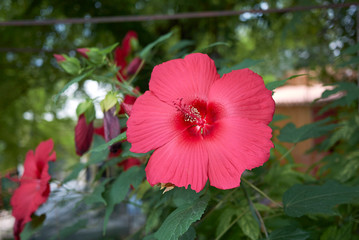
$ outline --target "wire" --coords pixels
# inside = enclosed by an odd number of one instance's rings
[[[233,16],[240,15],[244,13],[280,13],[302,11],[306,11],[316,9],[321,9],[342,8],[351,6],[355,6],[359,5],[359,1],[355,3],[348,3],[332,4],[312,6],[298,6],[286,8],[274,9],[269,9],[265,10],[261,9],[244,10],[234,11],[236,10],[226,11],[214,11],[200,12],[180,13],[168,15],[163,14],[153,15],[118,16],[103,17],[83,18],[77,18],[57,19],[35,20],[18,20],[4,21],[0,22],[0,26],[38,26],[43,25],[66,24],[72,24],[95,23],[95,24],[102,23],[129,22],[139,22],[148,21],[169,20],[182,19],[201,18],[222,17],[229,16]]]

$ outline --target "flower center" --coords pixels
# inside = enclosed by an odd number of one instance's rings
[[[206,136],[212,132],[218,111],[218,109],[212,104],[207,104],[207,102],[203,100],[196,99],[188,104],[183,103],[183,99],[179,99],[174,104],[176,108],[179,113],[177,117],[182,127],[186,128],[190,135],[197,135]]]

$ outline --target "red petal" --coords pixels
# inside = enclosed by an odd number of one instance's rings
[[[148,182],[153,186],[159,183],[171,183],[179,187],[187,187],[191,184],[191,188],[197,192],[201,191],[205,185],[207,179],[208,155],[205,147],[200,137],[189,136],[187,131],[185,131],[168,143],[154,151],[145,169]]]
[[[267,125],[272,119],[275,106],[271,91],[267,90],[262,79],[259,75],[248,69],[243,69],[241,70],[237,70],[230,73],[226,74],[212,85],[209,95],[209,101],[213,102],[217,102],[224,106],[225,106],[226,116],[238,116],[243,118],[247,118],[251,120],[261,121]]]
[[[177,59],[166,62],[156,66],[153,70],[148,88],[161,100],[172,104],[173,101],[183,98],[187,101],[188,99],[192,100],[196,98],[203,100],[207,100],[209,90],[212,85],[219,77],[213,60],[208,57],[207,55],[198,53],[188,55],[183,59]]]
[[[247,169],[249,170],[262,165],[268,160],[270,153],[270,148],[274,147],[271,141],[272,131],[266,124],[259,122],[251,121],[247,119],[238,117],[234,117],[230,118],[225,118],[216,122],[216,130],[212,135],[208,136],[204,139],[208,153],[209,159],[208,175],[210,180],[211,185],[221,189],[228,189],[240,186],[240,178],[243,171]]]
[[[133,152],[144,153],[157,148],[167,143],[176,136],[180,134],[180,130],[176,129],[175,118],[177,113],[176,109],[173,105],[169,105],[161,101],[149,91],[147,91],[137,99],[132,109],[130,118],[127,122],[127,136],[128,140],[132,145],[131,151]]]

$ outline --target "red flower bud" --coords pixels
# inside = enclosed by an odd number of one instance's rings
[[[65,57],[59,54],[53,54],[53,55],[58,63],[65,61],[66,61]]]
[[[94,129],[93,125],[93,121],[92,121],[88,124],[86,123],[86,119],[84,114],[80,114],[77,124],[75,128],[75,141],[76,151],[77,155],[81,156],[86,152],[88,151],[90,147],[92,142]]]
[[[138,57],[135,57],[130,63],[127,68],[127,75],[130,76],[134,75],[136,72],[136,71],[140,70],[139,68],[142,62],[142,59]]]
[[[83,56],[84,58],[88,59],[88,55],[86,53],[90,51],[88,48],[79,48],[78,47],[77,52]]]

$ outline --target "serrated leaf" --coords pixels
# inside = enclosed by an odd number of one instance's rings
[[[69,82],[60,90],[58,94],[56,94],[54,98],[54,102],[56,103],[60,95],[64,92],[73,84],[79,82],[89,76],[94,72],[94,69],[91,70],[73,79]]]
[[[159,37],[158,39],[151,43],[146,46],[139,54],[140,58],[146,60],[149,55],[150,51],[157,45],[165,41],[170,38],[173,34],[173,32],[170,32],[166,34]]]
[[[297,143],[306,140],[310,138],[316,138],[324,135],[328,133],[337,127],[338,127],[338,124],[326,124],[331,120],[329,119],[326,119],[312,123],[301,126],[303,127],[296,128],[296,127],[293,123],[289,123],[282,128],[278,137],[278,140],[284,142]]]
[[[87,204],[89,205],[97,203],[104,203],[102,204],[106,205],[106,202],[102,195],[105,190],[105,186],[110,179],[106,179],[103,181],[94,188],[92,193],[91,194],[91,195],[85,197],[83,201]]]
[[[176,207],[179,207],[186,204],[189,204],[195,201],[199,198],[200,194],[191,189],[190,188],[186,189],[183,187],[179,188],[177,188],[173,190],[173,201]]]
[[[65,239],[70,236],[72,235],[81,229],[85,228],[87,224],[88,220],[89,219],[82,219],[80,220],[74,224],[72,224],[69,226],[61,230],[58,236],[54,236],[50,239],[52,240],[61,239]]]
[[[238,64],[235,65],[231,67],[225,67],[221,68],[218,72],[221,76],[224,74],[229,73],[234,70],[237,70],[251,67],[257,65],[257,64],[262,62],[265,60],[258,60],[248,59],[244,59],[243,61]]]
[[[289,216],[296,217],[300,217],[307,214],[318,214],[335,215],[338,213],[333,210],[334,206],[341,204],[348,203],[357,202],[359,199],[359,186],[354,187],[343,185],[331,180],[327,182],[322,186],[300,185],[295,185],[285,192],[283,196],[283,201],[284,209],[285,213]]]
[[[307,75],[309,74],[300,74],[298,75],[294,75],[287,78],[283,80],[280,80],[267,83],[266,86],[267,89],[272,91],[277,88],[284,85],[288,80],[302,76]]]
[[[204,212],[207,206],[209,200],[209,196],[207,195],[203,197],[190,204],[183,205],[172,212],[165,220],[159,229],[154,235],[158,240],[173,240],[177,239],[188,230],[192,223],[200,219]]]
[[[257,222],[254,218],[251,212],[247,212],[238,220],[238,224],[242,230],[244,234],[253,240],[257,240],[259,236],[260,232],[260,228]]]
[[[23,240],[27,240],[31,238],[31,236],[35,234],[42,226],[42,225],[46,218],[46,214],[43,214],[39,216],[34,215],[32,216],[32,220],[26,224],[23,230],[20,235],[20,238]]]
[[[124,132],[120,134],[119,135],[108,142],[104,144],[98,146],[90,150],[89,153],[94,152],[99,152],[103,151],[111,145],[117,142],[126,140],[127,139],[126,134],[126,132]]]
[[[307,232],[295,227],[283,227],[283,228],[275,230],[269,234],[267,240],[304,240],[309,238],[310,236],[311,235]]]
[[[104,222],[103,229],[104,234],[105,234],[108,221],[114,209],[115,205],[121,203],[125,198],[128,192],[131,185],[135,188],[140,184],[145,176],[145,172],[143,167],[134,166],[128,170],[120,174],[116,179],[111,185],[109,189],[105,193],[105,197],[107,205],[105,212]]]

